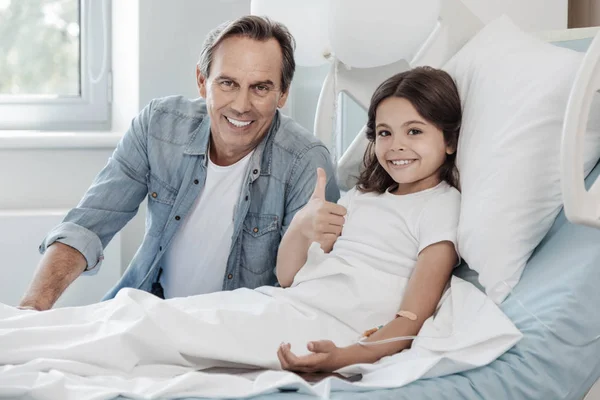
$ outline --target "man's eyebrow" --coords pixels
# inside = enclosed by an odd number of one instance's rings
[[[226,75],[220,75],[216,77],[215,80],[229,80],[237,83],[236,79],[233,78]]]
[[[263,80],[265,81],[260,81],[252,83],[251,86],[267,85],[268,86],[275,86],[275,84],[270,80]],[[238,83],[236,79],[226,75],[220,75],[215,78],[215,80],[229,80],[237,84]]]
[[[260,81],[252,84],[252,86],[266,85],[267,86],[274,86],[275,84],[270,80],[263,80],[265,81]]]

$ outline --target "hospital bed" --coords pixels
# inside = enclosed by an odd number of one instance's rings
[[[523,334],[523,339],[507,352],[487,366],[448,376],[420,380],[398,389],[351,393],[345,392],[333,392],[332,399],[414,400],[419,399],[537,399],[599,400],[600,394],[598,388],[590,389],[600,377],[600,320],[597,309],[600,304],[600,230],[569,222],[562,211],[552,227],[530,259],[519,283],[508,298],[501,304],[501,308]],[[553,32],[541,36],[556,45],[586,52],[596,29]],[[255,397],[262,400],[297,400],[311,397],[296,393],[284,392]],[[457,275],[477,285],[477,275],[465,265],[457,269]],[[585,181],[588,187],[600,176],[600,162]]]

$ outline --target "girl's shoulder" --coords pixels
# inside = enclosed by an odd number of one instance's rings
[[[439,185],[434,188],[428,193],[429,195],[427,201],[423,203],[426,208],[438,208],[453,209],[458,212],[460,207],[461,197],[461,192],[444,181],[442,181]]]
[[[427,199],[424,199],[421,204],[419,223],[432,224],[440,223],[445,220],[450,226],[458,225],[461,203],[461,193],[455,188],[445,182],[443,182],[428,193]]]
[[[439,189],[436,196],[447,199],[449,201],[460,203],[461,197],[461,192],[457,189],[446,182],[444,181],[439,184],[438,186]]]

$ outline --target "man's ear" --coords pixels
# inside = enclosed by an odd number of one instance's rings
[[[278,101],[277,107],[279,108],[283,108],[285,106],[289,93],[289,89],[281,95]]]
[[[202,73],[200,70],[199,66],[197,64],[196,69],[196,73],[197,85],[199,93],[199,94],[202,98],[206,98],[206,88],[207,82],[206,78]]]

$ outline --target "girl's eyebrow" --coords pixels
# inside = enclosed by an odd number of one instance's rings
[[[412,124],[416,124],[427,125],[425,122],[418,120],[409,120],[411,121],[407,121],[401,125],[404,127]],[[380,123],[376,125],[376,129],[381,127],[389,129],[391,129],[390,126],[385,123]]]
[[[408,125],[415,124],[428,125],[424,122],[419,120],[411,120],[402,124],[402,126],[406,126]]]
[[[391,129],[390,126],[384,123],[380,123],[376,125],[376,129],[381,127],[384,128]]]

